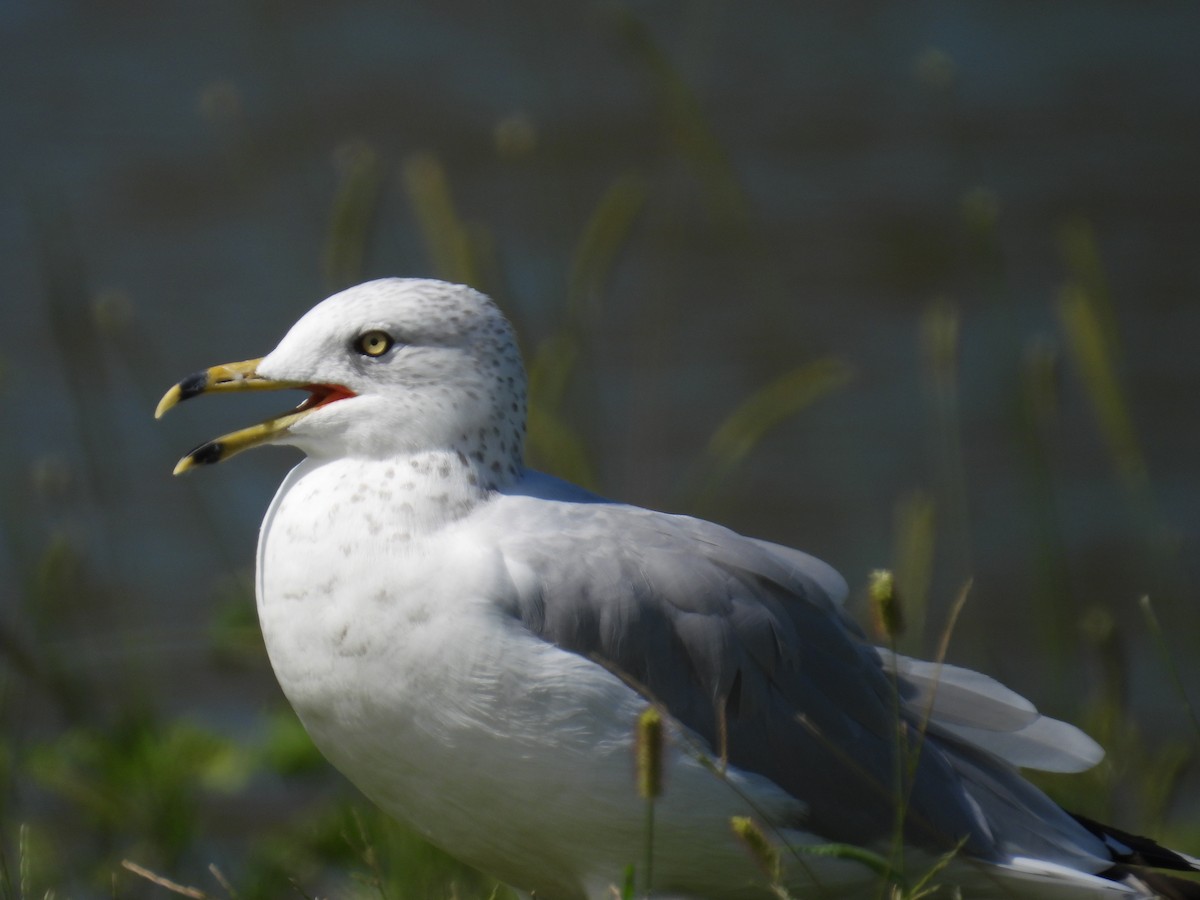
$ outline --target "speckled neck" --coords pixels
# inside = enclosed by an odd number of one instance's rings
[[[479,364],[488,375],[483,380],[489,414],[487,423],[458,435],[455,448],[474,466],[481,484],[494,490],[519,479],[524,463],[524,446],[527,416],[527,391],[526,378],[511,326],[498,314],[490,323],[485,336],[480,342]]]
[[[381,463],[384,482],[394,482],[398,501],[429,507],[429,513],[440,520],[451,521],[458,519],[486,497],[487,493],[509,478],[511,469],[484,454],[481,458],[470,458],[460,450],[448,451],[435,450],[419,452]]]
[[[320,548],[350,546],[351,535],[363,546],[374,545],[396,553],[466,516],[489,496],[490,490],[478,467],[459,451],[421,451],[384,460],[342,459],[322,461],[309,458],[289,474],[264,525],[264,539],[268,530],[294,544],[307,547],[307,553],[325,552]]]

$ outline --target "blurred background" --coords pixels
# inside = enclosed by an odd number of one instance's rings
[[[870,569],[894,568],[908,619],[900,648],[980,668],[1090,731],[1111,753],[1092,774],[1041,781],[1069,808],[1200,851],[1200,610],[1200,269],[1194,264],[1200,231],[1200,7],[1190,2],[631,3],[107,2],[8,0],[0,6],[0,399],[5,427],[0,444],[0,897],[169,895],[123,859],[210,896],[490,897],[494,886],[383,819],[316,755],[275,687],[255,624],[251,579],[257,524],[295,453],[272,449],[173,480],[172,464],[194,444],[279,411],[279,396],[196,403],[158,424],[150,416],[161,392],[193,369],[265,354],[298,316],[331,291],[371,277],[408,274],[466,281],[492,294],[517,323],[533,381],[530,460],[618,499],[706,517],[822,556],[848,577],[856,618]]]

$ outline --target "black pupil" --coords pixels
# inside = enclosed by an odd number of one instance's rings
[[[373,355],[378,355],[384,352],[387,348],[388,340],[386,336],[379,332],[375,332],[366,336],[363,342],[364,350]]]

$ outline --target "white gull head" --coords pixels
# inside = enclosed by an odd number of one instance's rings
[[[381,459],[431,450],[453,450],[468,458],[490,486],[499,486],[518,477],[522,464],[527,385],[515,337],[503,314],[488,297],[468,287],[430,280],[389,278],[368,282],[333,295],[304,315],[257,367],[257,375],[273,381],[343,386],[355,395],[330,403],[297,420],[275,442],[294,445],[316,459],[346,457]]]

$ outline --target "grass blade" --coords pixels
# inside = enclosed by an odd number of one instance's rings
[[[740,464],[769,432],[791,417],[849,382],[853,369],[837,358],[825,357],[785,373],[752,394],[730,413],[713,434],[699,465],[696,506],[705,505],[728,474]]]
[[[402,180],[408,195],[435,272],[438,277],[451,281],[482,287],[480,280],[481,266],[470,231],[456,211],[444,167],[438,158],[430,153],[420,153],[407,158],[402,165]]]
[[[1171,651],[1149,596],[1142,596],[1139,601],[1139,605],[1146,619],[1151,632],[1154,637],[1166,666],[1184,707],[1188,714],[1193,729],[1200,741],[1200,718],[1195,707],[1191,701],[1174,655]]]
[[[336,291],[362,280],[364,257],[380,195],[381,176],[378,153],[373,146],[363,141],[350,141],[337,149],[334,162],[338,173],[338,188],[335,195],[323,252],[324,282],[329,290]]]

